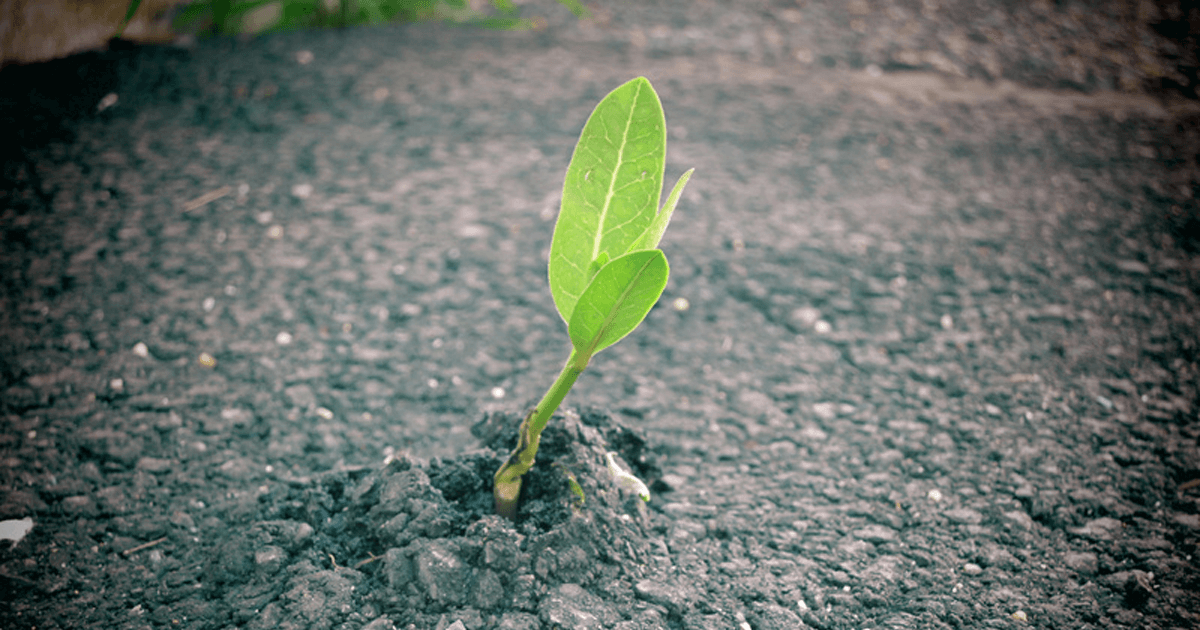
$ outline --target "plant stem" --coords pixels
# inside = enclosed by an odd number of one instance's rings
[[[519,427],[519,440],[516,447],[496,473],[494,479],[494,493],[495,509],[498,514],[511,520],[515,520],[523,475],[533,466],[540,441],[540,435],[551,417],[588,363],[589,357],[579,357],[573,349],[560,374],[538,404],[525,418]]]

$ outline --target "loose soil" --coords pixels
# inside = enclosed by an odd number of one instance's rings
[[[579,25],[564,17],[540,33],[489,33],[418,25],[202,42],[191,49],[131,48],[4,70],[0,342],[0,520],[33,523],[20,541],[0,541],[0,626],[11,628],[623,629],[946,628],[1193,628],[1200,624],[1200,429],[1197,386],[1200,238],[1197,168],[1200,111],[1192,101],[1047,80],[1079,69],[1056,61],[1033,79],[1019,40],[966,38],[1000,73],[956,77],[872,62],[884,42],[846,35],[880,18],[832,11],[697,2],[698,14],[664,9],[632,28],[630,12]],[[668,181],[697,168],[663,245],[673,268],[666,294],[639,331],[593,360],[548,430],[515,524],[490,515],[490,476],[515,440],[515,424],[555,377],[570,347],[545,285],[545,263],[563,172],[586,114],[607,91],[639,73],[654,81],[668,115]],[[603,464],[608,451],[652,486],[648,505],[617,485]],[[998,32],[1024,33],[1020,16],[995,9]],[[1069,6],[1036,15],[1078,23]]]

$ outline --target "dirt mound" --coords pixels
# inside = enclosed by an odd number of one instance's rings
[[[371,622],[370,628],[403,627],[523,628],[536,616],[551,627],[609,628],[623,620],[610,600],[632,600],[640,566],[647,564],[646,509],[639,499],[617,485],[605,464],[605,454],[613,450],[641,475],[656,473],[644,440],[600,411],[556,417],[543,436],[538,465],[528,475],[518,522],[510,522],[491,513],[491,478],[521,418],[507,414],[488,414],[473,430],[487,446],[458,458],[421,463],[405,458],[393,459],[380,468],[333,472],[261,500],[258,515],[217,547],[204,572],[208,600],[224,602],[208,614],[251,628],[334,628],[347,621]],[[667,611],[650,603],[640,614],[663,617]]]

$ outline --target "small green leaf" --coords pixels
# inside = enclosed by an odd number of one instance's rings
[[[643,250],[629,253],[612,260],[599,271],[578,300],[568,326],[568,333],[581,363],[585,365],[595,353],[615,343],[631,332],[641,323],[663,292],[669,275],[669,269],[665,255],[661,250]]]
[[[631,247],[631,251],[657,248],[670,221],[671,217],[685,186],[695,169],[693,168],[684,173],[679,179],[669,195],[664,205],[645,232]]]
[[[607,252],[601,252],[599,257],[597,259],[593,260],[589,268],[588,280],[590,281],[600,269],[602,269],[609,261],[609,256]]]
[[[577,302],[592,278],[591,263],[605,254],[614,259],[631,251],[631,247],[646,231],[655,219],[662,188],[666,143],[665,119],[659,98],[646,78],[638,77],[613,90],[597,106],[584,126],[565,177],[561,206],[551,244],[549,266],[549,284],[556,307],[564,321],[570,322]]]
[[[559,3],[570,10],[576,17],[582,19],[590,17],[590,13],[586,7],[578,0],[559,0]]]

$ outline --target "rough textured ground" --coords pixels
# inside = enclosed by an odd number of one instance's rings
[[[697,3],[691,13],[666,5],[620,8],[590,24],[561,19],[539,34],[511,34],[419,27],[298,34],[174,49],[116,51],[3,74],[5,145],[0,353],[0,520],[33,519],[33,530],[18,543],[0,542],[0,625],[7,628],[754,628],[1191,628],[1199,624],[1200,428],[1196,413],[1200,218],[1196,203],[1200,112],[1192,102],[1108,90],[1104,64],[1084,62],[1097,81],[1058,92],[1071,64],[1021,43],[1022,19],[1069,26],[1074,5],[1038,9],[982,8],[1002,37],[976,39],[946,4],[913,6],[899,18],[806,6]],[[670,132],[667,180],[697,167],[664,245],[674,271],[664,299],[635,334],[596,358],[567,401],[580,417],[556,421],[516,526],[487,516],[487,479],[506,447],[502,433],[551,383],[569,347],[545,286],[545,261],[565,165],[587,113],[608,90],[638,73],[650,77],[662,96]],[[965,28],[973,52],[1000,65],[986,76],[911,71],[871,55],[901,44],[907,18],[932,33]],[[610,449],[654,484],[649,506],[616,490],[597,458]],[[770,18],[788,36],[777,42],[757,25]],[[588,497],[582,506],[566,487],[571,472]],[[1087,15],[1115,32],[1130,22]]]

